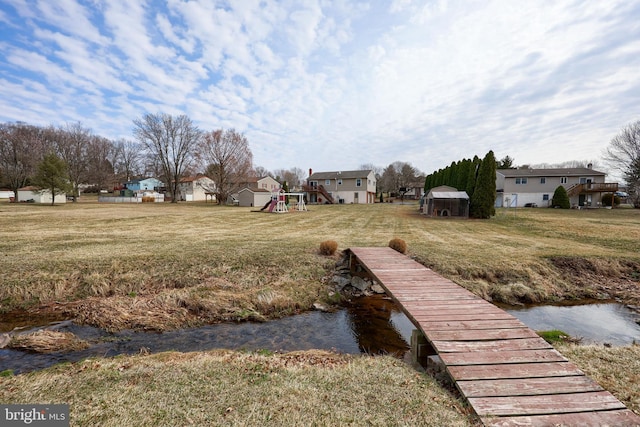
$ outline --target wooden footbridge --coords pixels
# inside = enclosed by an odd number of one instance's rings
[[[640,426],[640,417],[628,409],[610,393],[605,390],[515,317],[411,259],[390,248],[348,248],[352,272],[363,270],[378,282],[401,307],[404,312],[425,337],[432,351],[440,357],[448,373],[461,393],[486,426]]]

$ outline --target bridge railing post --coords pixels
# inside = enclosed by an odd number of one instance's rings
[[[437,355],[437,353],[433,347],[428,341],[422,332],[417,329],[413,329],[411,337],[411,348],[412,362],[419,365],[423,368],[427,369],[428,360],[429,356]]]

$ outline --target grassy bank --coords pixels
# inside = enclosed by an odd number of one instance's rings
[[[232,352],[182,353],[166,353],[148,356],[119,357],[105,360],[91,360],[35,373],[0,379],[0,402],[60,402],[70,404],[72,425],[131,426],[219,425],[232,426],[258,426],[311,425],[324,426],[357,425],[391,426],[396,425],[467,426],[474,425],[474,419],[465,415],[465,406],[436,384],[432,378],[417,373],[406,364],[391,357],[350,357],[315,351],[273,355],[262,355]]]
[[[385,246],[392,237],[402,238],[409,244],[409,254],[431,268],[489,300],[504,302],[546,302],[564,299],[618,297],[628,303],[639,303],[637,285],[640,275],[640,210],[578,210],[527,209],[500,213],[489,221],[434,220],[418,215],[416,206],[389,204],[364,205],[312,206],[309,212],[282,214],[256,213],[247,208],[220,207],[209,204],[163,204],[111,205],[83,203],[52,207],[2,203],[0,207],[0,311],[42,307],[62,311],[84,323],[110,328],[167,329],[226,320],[267,319],[309,309],[314,302],[332,300],[326,278],[336,259],[318,255],[319,242],[329,239],[339,242],[340,250],[351,246]]]

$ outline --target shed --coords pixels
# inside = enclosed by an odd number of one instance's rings
[[[15,196],[14,192],[12,190],[5,188],[0,188],[0,199],[13,199]]]
[[[469,197],[465,191],[459,191],[455,188],[447,186],[440,186],[431,189],[426,196],[426,208],[423,212],[427,215],[435,217],[455,217],[468,218],[469,214]]]
[[[261,207],[271,200],[271,193],[269,190],[262,188],[244,188],[237,193],[238,205],[246,207]]]
[[[51,191],[47,190],[41,190],[40,188],[32,186],[29,186],[18,189],[18,200],[22,202],[31,201],[38,203],[47,204],[51,204],[52,200],[52,196]],[[66,194],[56,194],[55,197],[54,203],[66,203]]]

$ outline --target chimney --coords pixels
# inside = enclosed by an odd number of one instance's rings
[[[309,176],[313,175],[312,174],[312,168],[309,168]]]
[[[588,169],[592,169],[593,165],[592,163],[589,163],[587,166]]]

